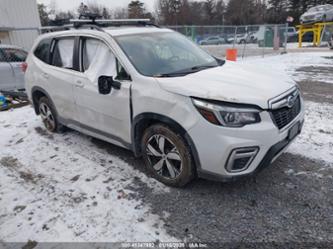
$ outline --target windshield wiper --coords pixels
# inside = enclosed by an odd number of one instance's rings
[[[202,65],[200,66],[195,66],[189,69],[185,69],[183,70],[170,73],[160,74],[154,75],[154,77],[176,77],[185,76],[189,74],[199,72],[199,71],[211,68],[217,67],[220,65]]]
[[[217,67],[219,65],[204,65],[200,66],[195,66],[191,68],[191,70],[196,71],[194,70],[199,71],[206,69]]]
[[[176,77],[185,76],[190,73],[185,72],[187,73],[181,72],[174,72],[172,73],[166,73],[153,75],[153,77],[161,77],[159,78],[166,77]]]

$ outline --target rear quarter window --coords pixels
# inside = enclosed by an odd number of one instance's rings
[[[7,62],[23,62],[25,61],[28,53],[23,50],[15,48],[3,48],[2,50],[4,57]]]
[[[34,52],[34,54],[36,57],[44,62],[49,64],[50,56],[50,46],[51,48],[52,39],[45,39],[40,42]]]

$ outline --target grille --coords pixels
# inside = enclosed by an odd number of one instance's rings
[[[278,109],[272,111],[272,115],[276,125],[280,129],[284,128],[286,126],[294,120],[300,112],[301,108],[301,105],[300,96],[298,96],[294,104],[291,108],[287,107],[285,107]]]

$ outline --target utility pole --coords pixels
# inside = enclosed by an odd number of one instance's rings
[[[176,22],[176,26],[178,26],[178,15],[180,11],[181,4],[180,0],[174,0],[174,6],[175,16],[176,14],[175,18]]]

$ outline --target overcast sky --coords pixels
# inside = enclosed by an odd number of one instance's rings
[[[88,3],[93,3],[102,4],[112,9],[119,7],[126,7],[131,0],[54,0],[52,1],[56,3],[56,8],[59,10],[72,10],[77,9],[81,2]],[[154,9],[154,4],[155,0],[140,0],[145,3],[146,8],[151,11],[155,10]],[[52,0],[37,0],[38,3],[42,3],[46,5],[49,5]]]

